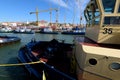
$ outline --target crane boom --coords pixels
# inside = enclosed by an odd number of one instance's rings
[[[51,8],[47,10],[42,10],[34,12],[30,12],[30,14],[35,14],[36,12],[41,13],[42,12],[46,12],[54,10],[59,10],[56,8]]]
[[[57,13],[58,9],[59,8],[52,8],[45,10],[38,10],[38,7],[35,12],[30,12],[30,14],[36,14],[37,22],[37,26],[39,24],[38,21],[38,13],[46,12],[50,11],[50,17],[51,15],[51,11],[55,10]],[[51,22],[51,21],[50,20],[50,22]]]

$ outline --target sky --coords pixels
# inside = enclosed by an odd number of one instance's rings
[[[59,9],[58,14],[58,22],[62,23],[66,22],[64,23],[72,23],[79,24],[80,22],[80,16],[83,16],[83,12],[85,7],[86,7],[86,4],[90,1],[88,0],[0,0],[0,22],[21,22],[32,21],[36,21],[36,14],[31,14],[30,16],[30,12],[35,12],[37,7],[39,11],[42,10],[47,10],[51,8],[57,8]],[[44,20],[50,22],[50,13],[49,11],[47,12],[43,12],[39,13],[38,18],[40,20]],[[52,12],[51,19],[52,19],[51,22],[55,22],[56,20],[56,11],[53,10]],[[85,23],[85,19],[83,17],[82,23]]]

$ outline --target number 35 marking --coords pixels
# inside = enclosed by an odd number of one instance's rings
[[[103,34],[112,34],[112,30],[114,29],[110,28],[105,28],[102,30],[104,30]]]

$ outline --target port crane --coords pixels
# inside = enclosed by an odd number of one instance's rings
[[[64,25],[66,28],[66,12],[65,10],[64,21]],[[64,1],[67,3],[65,4],[68,4],[68,0]]]
[[[30,12],[30,14],[36,14],[37,21],[36,22],[38,27],[39,23],[38,14],[44,12],[49,12],[50,10],[50,25],[51,23],[51,19],[52,15],[51,15],[53,10],[55,10],[57,14],[56,15],[56,24],[58,21],[58,8],[52,8],[45,10],[38,10],[38,9],[37,7],[35,12]]]

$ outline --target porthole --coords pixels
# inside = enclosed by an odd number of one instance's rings
[[[94,65],[98,64],[97,63],[97,60],[93,58],[89,59],[89,64]]]
[[[119,70],[120,68],[120,63],[114,63],[116,62],[110,64],[110,68],[113,70]]]

